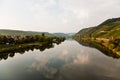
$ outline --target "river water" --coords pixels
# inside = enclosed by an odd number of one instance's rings
[[[15,53],[15,55],[11,57],[7,57],[4,61],[4,59],[1,59],[0,64],[0,80],[120,80],[120,59],[116,59],[105,55],[100,51],[94,48],[87,47],[83,46],[77,42],[73,40],[67,40],[58,45],[55,45],[54,48],[47,49],[43,51],[42,51],[35,49],[34,51],[30,50],[22,54],[18,53]]]

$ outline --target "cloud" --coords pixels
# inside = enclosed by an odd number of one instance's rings
[[[109,18],[119,17],[120,11],[119,12],[120,6],[120,1],[118,0],[5,0],[1,0],[2,2],[0,6],[0,24],[1,22],[0,27],[1,28],[15,29],[28,30],[40,31],[57,32],[76,32],[83,28],[88,27],[95,26],[99,24],[105,20]]]
[[[113,79],[111,80],[119,79],[119,75],[120,71],[119,68],[120,64],[119,64],[119,60],[114,60],[111,58],[104,55],[99,51],[95,49],[88,49],[87,47],[81,48],[83,46],[78,45],[77,47],[72,44],[71,45],[71,41],[66,43],[69,43],[67,44],[61,44],[61,48],[60,46],[56,46],[57,48],[57,52],[58,53],[54,53],[54,51],[56,48],[52,49],[51,50],[47,52],[43,52],[43,54],[37,54],[35,58],[35,62],[34,60],[33,63],[29,65],[28,70],[29,71],[33,72],[31,73],[37,72],[37,75],[39,72],[39,77],[41,73],[42,77],[44,77],[48,79],[57,80],[76,80],[80,79],[85,80],[90,79],[92,80],[94,77],[94,79],[98,79],[99,78],[100,80],[107,79]],[[73,47],[75,51],[72,50]],[[77,42],[75,45],[78,44]],[[116,63],[117,61],[118,63]],[[107,64],[108,66],[106,66]],[[107,67],[109,66],[109,68]],[[71,76],[72,75],[74,76]]]

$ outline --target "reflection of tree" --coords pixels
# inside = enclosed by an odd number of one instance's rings
[[[10,57],[14,57],[15,53],[10,53],[9,55]]]
[[[8,57],[14,57],[15,56],[15,53],[20,53],[20,54],[24,54],[25,53],[25,51],[29,51],[29,50],[32,50],[33,51],[34,49],[39,49],[40,51],[44,51],[45,49],[53,48],[54,47],[54,45],[49,45],[49,44],[46,44],[46,45],[27,45],[27,46],[21,46],[20,48],[19,46],[16,48],[16,45],[15,48],[14,47],[11,50],[7,50],[8,51],[0,52],[0,60],[4,59],[4,60],[7,60]],[[14,48],[14,49],[13,49]]]
[[[103,55],[104,54],[111,57],[116,58],[120,58],[120,56],[114,53],[103,46],[99,44],[88,41],[79,40],[79,42],[77,39],[77,42],[84,46],[87,46],[95,48],[101,51],[102,53],[103,51]]]

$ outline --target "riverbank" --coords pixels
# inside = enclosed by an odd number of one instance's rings
[[[120,47],[118,43],[116,43],[116,40],[118,39],[112,40],[107,39],[103,38],[105,39],[101,38],[75,38],[75,40],[79,41],[79,40],[93,44],[94,44],[94,43],[99,45],[103,47],[104,48],[108,49],[108,50],[112,51],[113,54],[120,56]]]
[[[29,50],[40,49],[38,50],[43,51],[47,48],[50,48],[54,46],[54,44],[59,44],[65,40],[66,39],[63,39],[59,37],[55,37],[55,38],[44,39],[41,43],[41,41],[29,42],[30,43],[17,44],[0,44],[0,53],[16,53],[16,52],[20,53],[24,53],[24,52]]]
[[[63,37],[50,36],[46,36],[43,32],[41,35],[36,35],[34,36],[30,35],[32,36],[18,35],[20,36],[16,35],[0,35],[0,53],[5,53],[9,52],[7,53],[14,52],[16,51],[14,50],[18,51],[21,50],[22,52],[22,48],[24,51],[24,48],[29,48],[29,46],[32,50],[34,47],[39,49],[40,47],[40,51],[43,51],[45,48],[50,46],[51,47],[54,43],[59,44],[65,40],[65,38]]]

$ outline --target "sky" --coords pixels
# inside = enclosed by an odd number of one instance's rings
[[[120,0],[0,0],[0,29],[9,29],[20,30],[31,31],[48,32],[52,33],[57,32],[62,32],[67,33],[74,32],[78,32],[79,30],[84,28],[96,26],[101,23],[107,19],[111,18],[115,18],[120,17]]]

